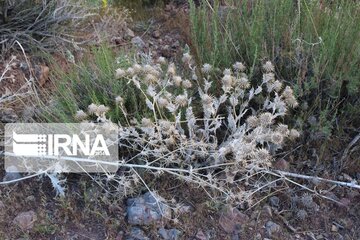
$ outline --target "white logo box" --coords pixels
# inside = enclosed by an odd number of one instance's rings
[[[49,169],[49,171],[81,173],[81,172],[94,173],[113,173],[117,171],[118,167],[118,128],[116,124],[110,123],[15,123],[15,124],[5,124],[5,168],[7,171],[32,173]]]

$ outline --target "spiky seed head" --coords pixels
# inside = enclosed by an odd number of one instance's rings
[[[120,68],[116,70],[116,78],[118,79],[122,78],[126,76],[126,72],[122,69]]]
[[[205,63],[202,68],[203,69],[201,69],[204,74],[209,74],[211,72],[212,68],[212,66],[210,64],[206,63]]]
[[[99,105],[97,109],[97,113],[100,115],[101,115],[109,111],[110,108],[104,105]]]
[[[225,69],[223,72],[223,75],[226,75],[224,76],[228,75],[232,75],[232,73],[231,69],[227,69],[229,68]]]
[[[84,120],[89,116],[82,110],[80,110],[76,112],[75,116],[74,116],[76,120],[80,121]]]
[[[291,129],[289,134],[289,138],[292,140],[294,140],[300,137],[300,135],[299,131],[298,131],[295,129]]]
[[[176,74],[176,70],[175,65],[174,63],[171,63],[168,68],[167,72],[169,75],[174,76]]]
[[[281,91],[282,87],[282,83],[278,80],[277,80],[273,83],[273,87],[276,92],[277,92]]]
[[[233,67],[235,71],[243,72],[247,69],[246,68],[244,64],[240,62],[236,62],[233,66]]]
[[[167,107],[169,105],[169,101],[165,98],[161,97],[159,98],[158,98],[157,102],[160,108],[161,107]]]
[[[271,113],[267,112],[264,112],[266,113],[262,113],[259,117],[261,126],[262,125],[263,126],[267,126],[272,124],[274,117]]]
[[[99,107],[95,104],[93,103],[89,105],[88,108],[88,113],[91,114],[95,114],[97,112],[98,108]]]
[[[130,76],[131,77],[135,75],[136,74],[133,68],[131,67],[130,67],[126,70],[126,74]]]
[[[179,87],[180,87],[182,82],[182,78],[179,76],[174,76],[173,79],[175,85]]]
[[[148,118],[143,118],[141,122],[141,126],[147,128],[149,128],[153,126],[153,125],[152,121]]]
[[[254,116],[249,116],[246,121],[249,126],[249,127],[254,128],[258,127],[260,125],[260,121],[258,117]]]
[[[213,98],[207,94],[204,94],[202,97],[202,101],[204,105],[211,105],[213,102]]]
[[[275,76],[274,73],[270,72],[271,73],[267,73],[263,74],[263,83],[273,82],[275,80]]]
[[[275,143],[273,144],[281,145],[283,143],[283,139],[284,139],[282,134],[278,132],[274,132],[276,133],[271,134],[271,142]]]
[[[146,74],[145,79],[144,79],[147,84],[153,84],[157,82],[158,80],[159,79],[155,76],[151,74]]]
[[[264,71],[267,72],[272,72],[276,69],[274,69],[274,65],[269,61],[267,61],[263,66]]]
[[[136,63],[132,66],[134,70],[134,71],[136,74],[140,74],[143,70],[142,66]]]
[[[188,89],[192,87],[192,83],[188,80],[186,80],[182,82],[182,86],[186,89]]]
[[[176,104],[182,107],[186,106],[188,102],[187,96],[185,95],[178,95],[175,99]]]
[[[188,53],[184,53],[182,58],[182,62],[187,64],[190,63],[191,59],[192,61],[192,56]]]

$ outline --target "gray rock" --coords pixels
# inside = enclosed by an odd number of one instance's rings
[[[3,176],[3,181],[6,182],[6,181],[10,181],[14,180],[19,179],[22,177],[20,173],[19,173],[17,168],[14,166],[8,166],[10,167],[6,168],[6,172],[4,178]]]
[[[149,239],[146,235],[143,230],[137,227],[132,227],[130,233],[126,238],[126,240],[149,240]]]
[[[266,232],[267,236],[271,238],[273,234],[279,233],[281,231],[281,227],[277,223],[270,221],[268,221],[265,225]]]
[[[166,240],[175,240],[179,239],[180,235],[181,235],[181,231],[180,231],[176,229],[170,229],[168,230],[164,228],[160,228],[158,232],[161,237]]]
[[[13,222],[23,230],[28,230],[32,228],[34,224],[34,223],[37,219],[36,213],[33,211],[29,211],[27,212],[23,212],[18,215],[17,216],[13,221]]]
[[[236,208],[230,207],[232,206],[228,206],[224,208],[224,209],[221,213],[219,220],[219,223],[223,230],[228,233],[233,233],[238,232],[241,228],[242,225],[247,223],[249,221],[249,217],[245,214],[241,212]]]
[[[280,200],[277,196],[273,196],[269,198],[269,203],[272,207],[277,208],[279,207]]]
[[[0,111],[0,116],[1,122],[6,123],[12,123],[16,122],[19,118],[18,116],[12,108],[5,108]]]
[[[142,37],[137,36],[133,38],[132,39],[131,41],[133,45],[140,49],[142,49],[146,46],[145,42],[140,38]]]
[[[148,225],[161,221],[162,217],[171,218],[171,209],[166,205],[158,200],[149,192],[146,192],[143,196],[136,198],[132,198],[127,200],[127,219],[129,224],[134,225]]]
[[[161,35],[159,30],[155,30],[152,34],[153,37],[157,39],[157,37],[158,39]]]

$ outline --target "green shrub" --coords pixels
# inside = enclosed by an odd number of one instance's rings
[[[313,114],[318,115],[324,110],[329,110],[330,118],[338,113],[340,104],[344,97],[349,97],[345,105],[349,109],[356,104],[360,83],[359,79],[360,51],[360,13],[359,2],[346,0],[332,1],[326,1],[321,5],[319,1],[312,1],[308,0],[294,1],[275,0],[269,1],[261,0],[257,1],[251,0],[233,1],[225,7],[218,4],[211,6],[208,1],[204,0],[198,9],[190,1],[191,9],[190,15],[193,45],[202,63],[208,63],[220,67],[227,66],[236,60],[244,62],[250,69],[250,78],[259,75],[260,69],[257,64],[261,60],[269,60],[275,63],[277,78],[290,79],[299,98],[310,106],[303,113],[303,118]],[[341,93],[340,88],[346,86],[345,94]]]

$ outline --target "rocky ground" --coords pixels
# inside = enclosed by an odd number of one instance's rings
[[[106,191],[90,180],[88,176],[67,175],[68,193],[64,198],[56,197],[48,178],[26,180],[15,184],[0,186],[0,239],[131,239],[136,240],[151,239],[194,239],[198,240],[221,239],[360,239],[360,191],[317,182],[305,181],[297,181],[314,192],[307,191],[287,181],[280,181],[273,185],[271,192],[264,192],[257,198],[259,202],[252,207],[246,206],[233,206],[215,203],[206,197],[206,193],[169,177],[163,177],[148,185],[157,192],[149,192],[147,188],[137,189],[126,199]],[[182,53],[183,46],[191,43],[188,38],[188,30],[183,28],[187,20],[183,17],[188,9],[182,6],[168,5],[158,18],[143,22],[136,22],[127,30],[125,35],[112,37],[111,42],[120,47],[134,47],[138,53],[177,59]],[[14,93],[25,94],[31,88],[27,85],[30,75],[29,64],[34,73],[36,85],[39,89],[52,87],[48,80],[51,68],[40,61],[28,62],[20,55],[14,58],[5,83],[0,84],[1,100]],[[305,173],[334,179],[327,165],[314,167],[318,153],[314,144],[317,140],[309,141],[304,138],[298,145],[295,151],[286,151],[280,154],[274,168],[288,171]],[[37,110],[23,104],[17,98],[10,101],[0,114],[1,123],[24,121],[31,118]],[[359,168],[340,171],[335,179],[348,182],[360,182]],[[0,179],[7,180],[19,178],[19,174],[5,174],[1,163]],[[340,157],[335,154],[329,153],[329,157]],[[345,148],[341,145],[333,148]],[[0,70],[2,72],[6,64]]]

